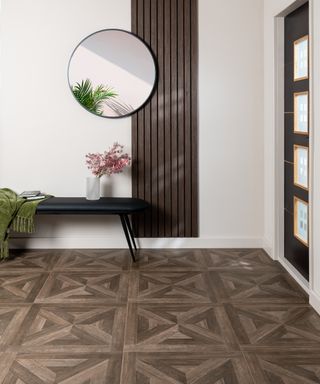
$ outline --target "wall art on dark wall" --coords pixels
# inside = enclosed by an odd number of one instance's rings
[[[132,116],[132,153],[133,163],[132,176],[133,184],[132,188],[133,196],[145,199],[153,206],[145,215],[134,219],[134,227],[138,237],[198,237],[198,96],[197,92],[198,82],[198,7],[196,0],[132,0],[132,31],[145,41],[151,48],[156,58],[158,69],[158,82],[156,91],[144,108]]]

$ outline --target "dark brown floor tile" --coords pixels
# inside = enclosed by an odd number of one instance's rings
[[[87,250],[83,249],[79,250],[65,250],[61,253],[57,262],[54,267],[55,270],[68,271],[66,270],[83,271],[117,271],[128,270],[130,265],[130,256],[127,250],[116,249],[114,250]]]
[[[165,272],[153,272],[131,271],[130,275],[129,292],[129,300],[135,301],[164,304],[173,303],[205,303],[216,302],[215,294],[210,287],[209,277],[208,273],[196,271],[195,272],[187,271]]]
[[[276,349],[263,352],[257,351],[245,353],[245,356],[251,372],[256,384],[320,384],[320,349],[314,350],[306,348],[302,351],[280,351]]]
[[[0,367],[4,367],[3,373],[0,372],[0,383],[3,384],[91,384],[96,383],[106,384],[116,384],[120,383],[122,354],[93,353],[71,354],[35,354],[37,353],[27,354],[19,353],[15,355],[6,353],[0,356]]]
[[[50,271],[57,260],[58,256],[63,251],[57,250],[10,250],[10,258],[6,260],[0,262],[0,271],[13,270],[21,269],[27,271],[27,272],[32,270],[39,271]]]
[[[232,268],[235,269],[239,269],[251,271],[262,268],[267,271],[271,270],[282,271],[282,267],[278,262],[274,262],[262,249],[205,249],[203,251],[205,263],[209,270]]]
[[[124,334],[126,315],[126,305],[105,305],[101,306],[81,305],[42,305],[34,304],[31,310],[20,328],[19,333],[17,329],[14,346],[19,343],[17,350],[25,352],[43,352],[47,353],[62,352],[122,352],[123,348]],[[9,348],[11,352],[15,349]]]
[[[207,268],[205,263],[203,250],[193,249],[176,249],[172,250],[164,249],[143,249],[138,251],[137,262],[132,264],[132,269],[137,269],[143,271],[182,271],[191,271],[206,270]]]
[[[227,270],[209,271],[210,281],[213,289],[219,302],[246,303],[254,304],[269,303],[308,303],[308,297],[291,277],[287,273],[271,271],[266,271],[259,269],[253,271],[249,271],[241,269],[225,269]]]
[[[16,357],[16,353],[8,353],[0,352],[0,384],[3,384],[5,379],[7,378],[11,367]],[[24,383],[22,380],[21,383]],[[18,383],[17,380],[16,383]],[[11,382],[7,383],[9,384]]]
[[[65,272],[52,272],[36,298],[36,303],[77,304],[121,303],[126,302],[128,290],[128,273],[124,272],[102,272],[69,271]]]
[[[235,305],[227,304],[226,309],[233,328],[238,340],[242,347],[248,346],[263,347],[267,346],[288,348],[289,347],[316,347],[320,349],[320,316],[312,309],[306,305],[289,305],[285,304],[255,305]]]
[[[14,259],[0,265],[0,384],[40,384],[44,383],[83,384],[171,384],[253,384],[269,384],[320,383],[320,318],[309,305],[307,296],[288,274],[278,265],[274,264],[262,250],[238,250],[142,250],[136,265],[132,265],[127,250],[89,250],[25,251]],[[120,375],[123,348],[125,352],[121,380]]]
[[[12,270],[0,270],[0,303],[32,303],[39,292],[43,286],[45,282],[48,277],[48,273],[42,272],[28,271],[21,269],[23,270],[10,271]]]
[[[128,313],[125,344],[125,351],[156,352],[162,351],[179,352],[201,351],[206,352],[219,350],[224,351],[240,349],[237,342],[230,323],[223,306],[187,304],[156,304],[130,303],[128,307]]]
[[[125,353],[121,378],[121,384],[222,384],[253,384],[246,361],[240,353],[231,352],[229,353],[218,352],[211,354],[200,354],[194,353],[190,354],[180,353]]]
[[[0,307],[0,350],[5,350],[9,346],[17,344],[17,337],[26,319],[27,315],[31,308],[31,304],[1,304]]]

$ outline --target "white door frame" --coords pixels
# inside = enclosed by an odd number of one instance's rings
[[[283,10],[275,17],[274,24],[275,28],[274,32],[275,40],[275,66],[274,70],[275,76],[275,98],[275,133],[275,160],[275,208],[275,259],[279,261],[308,294],[313,280],[312,272],[313,248],[312,230],[313,194],[313,174],[312,170],[313,158],[313,111],[312,107],[313,103],[313,90],[311,78],[313,80],[313,69],[312,60],[310,60],[310,68],[309,77],[310,81],[309,98],[310,107],[309,146],[309,181],[310,185],[309,192],[309,259],[310,279],[309,283],[284,256],[284,157],[284,43],[284,19],[287,15],[308,1],[306,0],[298,0],[293,2],[290,6]],[[313,12],[313,0],[309,0],[309,11],[310,29],[309,33],[310,49],[310,54],[313,50],[312,28]]]

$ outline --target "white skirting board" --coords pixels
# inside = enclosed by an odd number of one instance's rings
[[[69,237],[18,237],[10,239],[10,244],[12,248],[39,249],[80,248],[127,248],[127,244],[123,233],[121,232],[119,236],[115,237]],[[191,248],[263,248],[263,238],[142,238],[137,240],[138,247],[145,248]]]
[[[287,261],[286,260],[281,258],[282,259],[278,259],[278,260],[286,270],[301,287],[309,296],[309,302],[312,307],[320,314],[320,297],[316,292],[311,289],[310,289],[308,281]],[[270,247],[264,247],[264,250],[270,255],[267,250],[270,250]]]
[[[277,260],[279,261],[286,270],[294,279],[308,295],[310,294],[310,290],[308,281],[287,261],[282,259]]]
[[[310,304],[320,315],[320,295],[319,295],[313,291],[310,292],[309,302],[310,300]]]
[[[275,256],[272,248],[267,241],[264,241],[264,246],[263,248],[272,260],[278,261],[293,278],[301,287],[308,295],[310,290],[309,288],[309,284],[308,282],[294,267],[285,259],[277,257],[272,257],[271,254]]]

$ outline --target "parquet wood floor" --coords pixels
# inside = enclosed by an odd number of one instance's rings
[[[282,267],[258,249],[200,250],[140,250],[138,263],[132,265],[127,250],[39,250],[17,251],[11,260],[0,263],[0,383],[9,384],[229,384],[320,384],[320,318],[309,305],[307,296]]]

